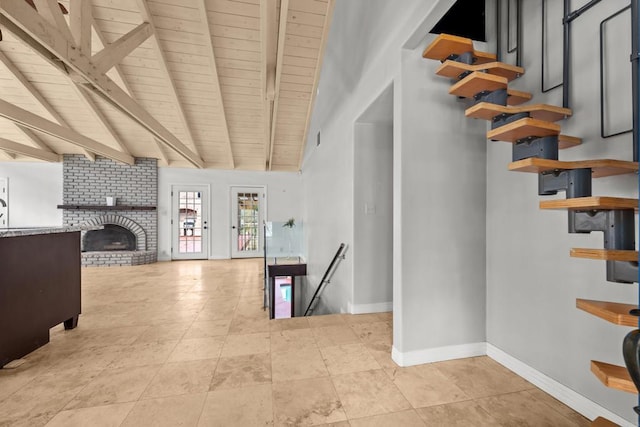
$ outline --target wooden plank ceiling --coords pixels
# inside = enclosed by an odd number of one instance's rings
[[[0,0],[0,160],[59,161],[63,154],[76,153],[94,159],[96,154],[130,164],[135,157],[154,157],[164,166],[254,170],[295,171],[300,170],[334,0]]]

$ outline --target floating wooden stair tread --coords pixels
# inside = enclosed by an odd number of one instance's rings
[[[638,169],[638,163],[636,162],[606,159],[574,161],[562,161],[538,158],[527,158],[509,164],[509,170],[514,171],[537,173],[546,172],[557,170],[562,170],[586,168],[592,168],[592,177],[598,178],[616,175],[635,173]]]
[[[638,392],[626,368],[621,366],[613,365],[607,363],[591,360],[591,370],[605,386],[630,393],[637,394]]]
[[[507,100],[507,104],[512,106],[515,105],[519,105],[527,102],[532,99],[532,94],[528,92],[520,91],[512,89],[508,89],[507,92],[508,97]]]
[[[503,106],[486,102],[481,102],[467,109],[465,113],[466,117],[488,120],[492,120],[496,116],[503,114],[512,114],[529,113],[531,118],[551,122],[556,122],[572,115],[571,109],[544,104],[538,104],[519,106]]]
[[[543,121],[531,118],[523,118],[513,122],[491,130],[487,132],[487,139],[514,142],[518,140],[532,136],[541,137],[556,135],[560,134],[560,125],[550,122]]]
[[[508,83],[506,78],[485,73],[478,72],[474,72],[455,84],[449,89],[449,94],[461,97],[470,98],[479,93],[485,91],[490,92],[501,89],[506,89]]]
[[[496,55],[490,53],[475,51],[473,45],[472,39],[446,34],[440,34],[423,52],[423,58],[433,59],[441,61],[445,61],[450,55],[459,55],[468,52],[473,52],[473,56],[475,59],[475,63],[478,64],[496,61]]]
[[[580,145],[582,142],[581,138],[565,135],[562,134],[558,136],[558,141],[559,149],[564,149],[569,148]]]
[[[630,250],[597,249],[585,248],[572,248],[570,251],[570,257],[600,260],[629,261],[638,261],[638,251]]]
[[[638,317],[629,314],[629,311],[637,308],[637,305],[618,303],[612,302],[581,299],[576,299],[576,307],[582,310],[607,321],[620,326],[638,327]]]
[[[523,68],[500,62],[492,62],[481,64],[476,64],[472,65],[450,60],[446,60],[436,71],[437,75],[454,79],[466,72],[483,72],[494,75],[503,77],[510,81],[521,76],[524,72]]]
[[[540,209],[558,209],[581,210],[602,210],[625,209],[638,209],[638,200],[629,198],[604,197],[598,196],[593,196],[591,197],[586,197],[566,199],[558,199],[542,201],[539,203]]]
[[[593,427],[619,427],[619,425],[608,420],[602,417],[598,417],[593,421],[591,422],[590,426]]]

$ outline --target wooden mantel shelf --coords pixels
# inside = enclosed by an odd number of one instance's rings
[[[600,381],[607,387],[635,394],[639,394],[626,368],[622,366],[613,365],[603,362],[592,360],[591,363],[591,370]]]
[[[74,210],[94,210],[117,211],[121,211],[144,210],[149,211],[156,210],[156,206],[147,206],[125,205],[117,205],[113,206],[101,205],[58,205],[57,208],[59,209]]]

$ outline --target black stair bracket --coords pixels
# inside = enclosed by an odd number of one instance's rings
[[[452,54],[444,60],[442,62],[446,60],[451,60],[456,62],[463,63],[469,65],[473,65],[473,64],[476,60],[476,59],[473,54],[473,52],[463,52],[465,53],[457,54]]]
[[[601,230],[604,234],[604,248],[618,250],[635,250],[635,233],[634,210],[607,210],[603,211],[570,211],[568,215],[569,223],[569,233],[588,233]],[[606,280],[611,282],[624,283],[631,283],[638,282],[638,262],[612,261],[606,261]]]
[[[519,140],[514,143],[512,147],[512,161],[517,161],[528,158],[534,157],[553,160],[558,160],[558,151],[559,149],[558,136],[552,135],[553,136],[541,137],[531,137]]]
[[[508,97],[506,89],[499,89],[494,91],[483,91],[476,94],[473,99],[474,99],[473,105],[477,104],[481,102],[486,102],[499,105],[506,106]]]
[[[493,117],[491,121],[491,128],[492,130],[508,124],[516,121],[520,119],[530,117],[529,112],[524,112],[520,113],[513,114],[503,113]]]
[[[567,199],[579,197],[590,197],[592,194],[592,171],[589,167],[582,169],[560,170],[540,173],[539,176],[539,196],[554,195],[559,191],[565,191]]]
[[[612,261],[607,261],[606,265],[607,267],[607,281],[619,283],[638,283],[638,262]]]

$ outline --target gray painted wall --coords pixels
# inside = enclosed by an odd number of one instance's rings
[[[590,359],[622,365],[621,341],[630,328],[615,326],[575,308],[575,298],[581,298],[628,302],[637,301],[637,286],[605,282],[605,262],[569,258],[569,250],[573,247],[602,248],[602,234],[567,235],[567,216],[565,212],[542,211],[538,210],[537,177],[533,174],[507,172],[511,149],[509,144],[489,141],[487,160],[487,336],[488,342],[633,423],[636,419],[631,408],[637,402],[633,396],[604,387],[589,370]],[[600,20],[627,5],[628,1],[616,0],[600,3],[580,17],[572,26],[572,104],[575,116],[562,122],[563,133],[583,138],[583,146],[560,152],[560,159],[610,158],[631,160],[631,135],[604,140],[599,137],[598,30]],[[608,94],[608,109],[620,114],[610,130],[621,130],[630,124],[629,32],[631,16],[626,12],[606,27]],[[526,73],[513,87],[534,92],[534,101],[561,104],[561,89],[545,95],[540,94],[540,2],[524,2],[523,62]],[[595,179],[593,195],[637,197],[637,175]],[[557,41],[550,44],[546,82],[551,85],[561,81],[558,46],[562,44]],[[559,34],[562,8],[547,2],[551,7],[548,18],[550,34]]]
[[[352,308],[357,312],[386,311],[391,309],[393,286],[393,125],[381,123],[356,123],[354,130],[355,134],[354,171],[354,243],[353,253],[354,263],[353,299]],[[393,96],[391,91],[388,96]]]
[[[403,326],[396,332],[394,323],[394,349],[402,353],[419,352],[434,348],[483,342],[485,338],[485,175],[486,156],[485,124],[467,120],[464,116],[464,104],[448,94],[449,81],[434,75],[437,62],[424,60],[421,55],[425,44],[416,49],[403,51],[400,92],[401,118],[396,123],[400,133],[394,153],[395,163],[394,192],[400,213],[394,216],[400,227],[393,232],[398,239],[394,253],[400,253],[399,265],[394,265],[394,311]]]
[[[405,0],[401,9],[394,3],[381,0],[350,0],[336,2],[335,9],[327,46],[302,169],[303,192],[306,196],[304,215],[307,251],[309,257],[308,282],[315,286],[320,280],[333,255],[341,242],[354,246],[354,123],[382,92],[400,76],[401,48],[416,31],[424,32],[424,22],[431,16],[441,16],[454,0]],[[346,312],[353,301],[354,274],[353,255],[349,250],[330,283],[324,292],[316,314],[331,312]],[[321,145],[315,146],[316,134],[321,130]]]

